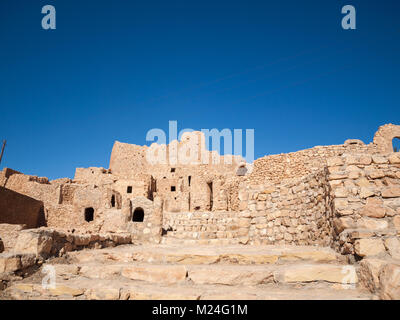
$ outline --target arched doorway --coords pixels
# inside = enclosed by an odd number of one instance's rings
[[[134,222],[143,222],[144,220],[144,210],[141,208],[139,207],[135,209],[133,213],[132,220]]]
[[[111,207],[115,207],[115,203],[116,203],[115,199],[115,195],[112,195],[111,200]]]
[[[392,144],[393,148],[393,152],[400,152],[400,137],[395,137],[394,139],[393,137]]]

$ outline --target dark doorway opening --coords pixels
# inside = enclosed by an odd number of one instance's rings
[[[132,193],[132,186],[128,186],[127,189],[127,193]]]
[[[87,208],[85,208],[84,217],[85,215],[85,221],[90,222],[94,220],[94,209],[91,207]]]
[[[398,137],[395,138],[392,140],[393,152],[400,152],[400,138],[396,138]]]
[[[143,222],[144,220],[144,210],[141,208],[139,207],[135,209],[133,214],[132,221],[135,222]]]
[[[190,188],[191,185],[191,176],[188,176],[188,184]]]
[[[209,195],[210,211],[212,210],[213,206],[213,184],[214,183],[210,182],[206,184],[208,185],[208,187],[209,191],[208,189]]]
[[[171,191],[174,192],[176,191],[176,187],[175,186],[171,186]]]
[[[115,195],[112,195],[111,200],[111,206],[114,207],[115,207]]]

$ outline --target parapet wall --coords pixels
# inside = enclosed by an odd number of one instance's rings
[[[289,153],[285,154],[271,155],[260,158],[254,161],[254,167],[249,179],[250,184],[258,185],[268,183],[279,183],[286,179],[290,179],[302,177],[311,173],[319,170],[326,166],[326,159],[335,156],[339,156],[346,152],[350,152],[367,153],[371,154],[377,152],[377,147],[373,144],[365,145],[361,140],[347,140],[344,145],[317,146],[312,148]]]

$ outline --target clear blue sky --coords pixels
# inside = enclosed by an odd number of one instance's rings
[[[168,120],[177,120],[179,129],[255,128],[255,156],[295,151],[317,145],[341,144],[348,138],[359,138],[369,144],[378,126],[388,122],[400,124],[400,1],[319,0],[241,1],[204,0],[198,1],[49,0],[43,1],[0,0],[0,139],[7,139],[8,143],[1,167],[7,166],[26,173],[52,178],[73,177],[76,167],[100,166],[107,167],[114,140],[146,145],[145,137],[148,130],[154,128],[168,129]],[[46,31],[41,28],[41,7],[47,4],[53,4],[57,11],[57,30]],[[355,5],[357,12],[357,30],[342,30],[341,25],[341,7],[346,4]]]

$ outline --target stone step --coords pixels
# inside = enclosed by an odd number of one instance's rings
[[[236,229],[235,230],[231,230],[221,231],[190,231],[186,230],[180,231],[168,231],[165,237],[170,238],[178,239],[197,240],[222,239],[233,239],[245,236],[247,235],[247,232],[243,232]]]
[[[334,264],[309,264],[299,263],[292,265],[224,265],[219,264],[213,265],[183,265],[179,264],[173,265],[137,263],[123,263],[105,264],[101,265],[92,263],[77,265],[53,264],[56,274],[59,279],[72,279],[78,276],[93,279],[117,279],[121,277],[129,279],[155,283],[170,284],[189,282],[196,284],[239,285],[259,285],[269,283],[280,283],[284,284],[322,282],[342,284],[345,285],[355,285],[359,282],[355,266]]]
[[[124,279],[119,280],[95,279],[90,279],[82,277],[78,277],[68,280],[58,280],[54,288],[43,288],[41,283],[25,281],[14,284],[3,292],[0,299],[63,300],[85,300],[89,299],[100,300],[172,300],[213,300],[217,299],[228,300],[325,300],[364,300],[375,299],[373,295],[363,290],[334,285],[318,284],[294,287],[287,287],[271,283],[255,287],[243,285],[234,286],[182,283],[171,285],[155,284]]]
[[[331,263],[344,262],[345,258],[336,253],[333,249],[325,247],[303,246],[272,246],[268,245],[262,246],[229,245],[225,246],[167,245],[162,244],[160,245],[125,245],[112,248],[97,249],[77,251],[68,253],[67,258],[73,263],[77,264],[94,262],[98,263],[117,262],[134,262],[180,264],[240,264],[244,265],[263,264],[278,264],[294,262]]]
[[[247,244],[249,241],[248,237],[225,238],[203,239],[188,239],[186,238],[184,239],[173,237],[167,234],[167,235],[162,237],[161,242],[162,244],[169,245],[220,245],[232,245]]]

